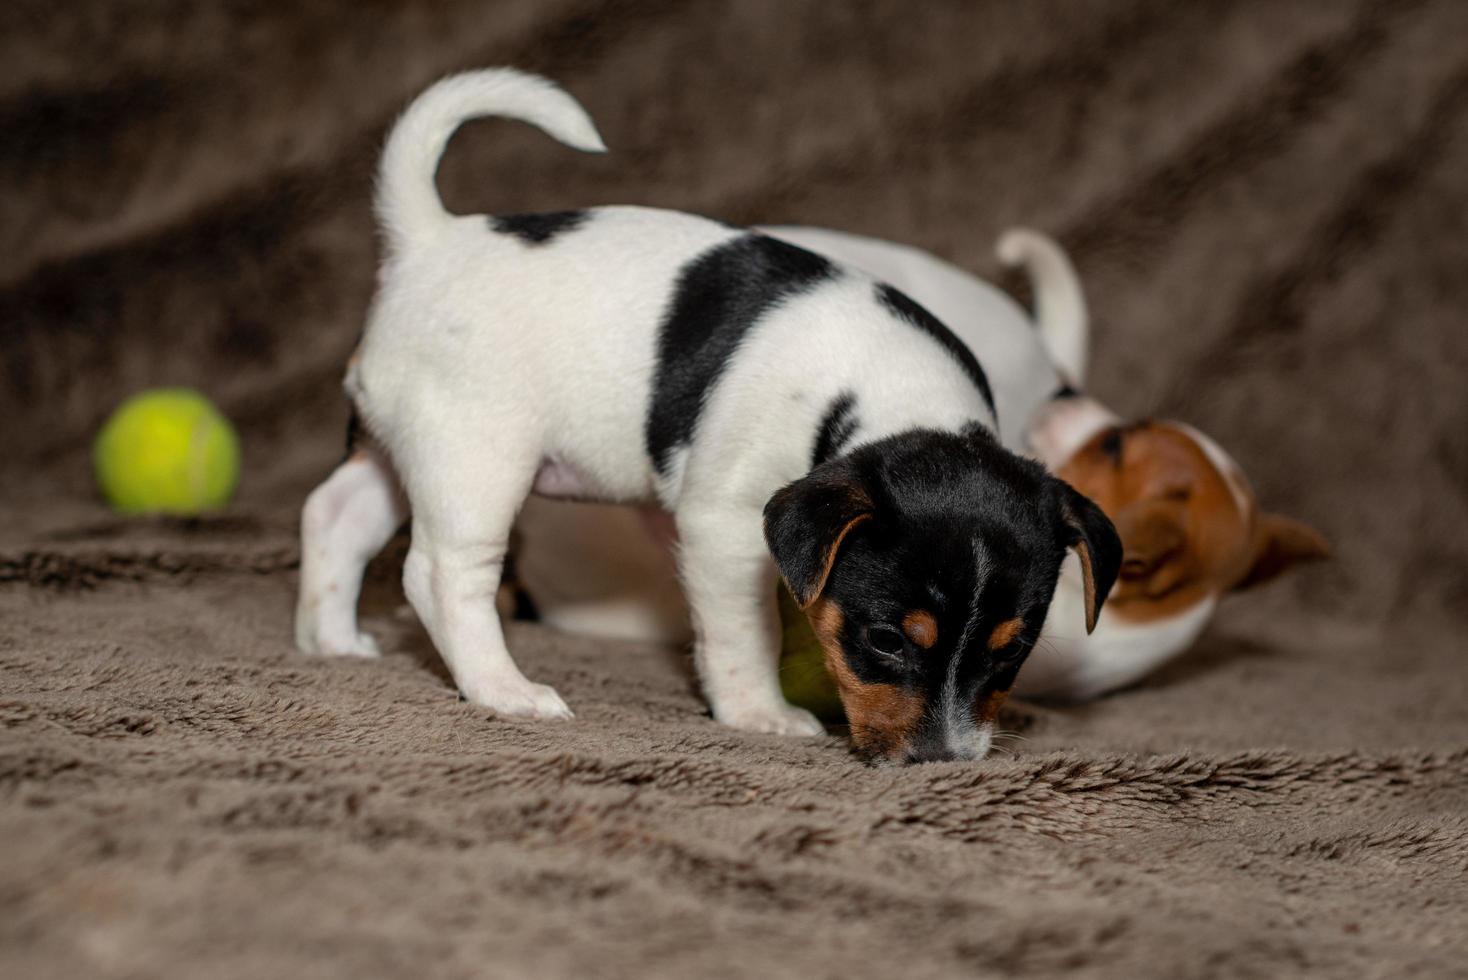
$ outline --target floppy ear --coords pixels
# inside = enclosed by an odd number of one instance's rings
[[[777,492],[764,507],[764,530],[766,541],[778,568],[800,608],[807,609],[824,590],[843,539],[858,525],[873,517],[873,501],[848,463],[841,461],[827,464]]]
[[[1308,525],[1281,515],[1263,513],[1258,520],[1255,533],[1254,555],[1251,566],[1234,588],[1241,590],[1267,582],[1294,565],[1304,562],[1324,559],[1331,555],[1330,545],[1321,533]]]
[[[1100,610],[1117,577],[1122,559],[1122,545],[1113,524],[1096,504],[1062,481],[1056,480],[1061,488],[1060,512],[1065,528],[1065,545],[1075,550],[1080,559],[1083,575],[1087,634],[1094,630]]]

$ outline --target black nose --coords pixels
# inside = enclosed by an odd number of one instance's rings
[[[921,741],[908,748],[901,761],[910,764],[965,760],[970,760],[978,757],[970,753],[953,751],[940,738]]]
[[[934,762],[951,761],[955,756],[940,747],[923,747],[910,749],[904,754],[903,761],[908,764],[913,764]]]

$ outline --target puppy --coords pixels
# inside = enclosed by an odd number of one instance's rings
[[[891,759],[977,758],[988,749],[993,715],[1041,630],[1067,548],[1079,555],[1085,581],[1084,622],[1093,626],[1121,561],[1112,524],[1091,501],[999,443],[989,379],[973,354],[933,315],[895,288],[784,241],[680,213],[631,206],[489,218],[447,214],[434,189],[433,174],[451,133],[470,117],[501,116],[525,120],[579,150],[602,151],[600,138],[580,105],[553,84],[509,69],[446,78],[416,99],[390,133],[379,174],[377,207],[389,245],[367,326],[344,383],[366,434],[360,448],[306,501],[297,642],[307,652],[371,655],[376,647],[357,630],[354,607],[364,564],[411,511],[413,539],[403,574],[406,594],[467,700],[512,715],[562,719],[571,713],[554,689],[525,679],[507,652],[493,602],[516,513],[527,496],[656,503],[677,521],[681,580],[693,612],[696,666],[715,719],[740,729],[791,734],[820,733],[812,715],[783,701],[777,675],[780,630],[774,586],[777,569],[826,642],[859,749]]]
[[[1079,621],[1085,593],[1083,570],[1067,562],[1042,635],[1015,687],[1020,694],[1071,700],[1089,698],[1134,682],[1189,647],[1211,618],[1223,594],[1268,580],[1297,563],[1325,556],[1329,548],[1319,533],[1295,520],[1264,512],[1237,464],[1211,438],[1180,422],[1126,421],[1077,389],[1084,381],[1089,344],[1086,302],[1078,279],[1064,251],[1040,234],[1013,230],[999,240],[1000,260],[1028,271],[1037,309],[1033,318],[1000,290],[927,253],[895,243],[816,228],[775,227],[764,232],[874,274],[911,294],[950,326],[989,371],[1005,446],[1040,458],[1051,470],[1098,503],[1116,525],[1125,551],[1120,577],[1093,633],[1083,634],[1071,624]],[[520,522],[519,578],[545,621],[566,630],[676,643],[685,641],[689,629],[672,574],[667,532],[647,533],[654,524],[627,508],[536,502],[527,507]]]

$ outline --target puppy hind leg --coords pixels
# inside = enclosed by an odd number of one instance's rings
[[[776,592],[776,573],[761,533],[760,513],[719,513],[686,506],[679,509],[680,567],[695,626],[695,663],[714,717],[723,724],[744,730],[792,735],[821,735],[825,729],[811,713],[788,703],[782,693],[778,674],[781,645],[781,630]]]
[[[494,451],[487,448],[471,457],[442,450],[425,455],[426,465],[413,467],[407,483],[414,516],[411,547],[404,569],[404,590],[466,700],[505,715],[552,719],[572,717],[569,709],[554,688],[529,681],[518,668],[507,649],[494,600],[500,583],[513,521],[532,484],[539,461],[539,452]]]
[[[357,605],[366,566],[407,518],[407,506],[390,466],[374,449],[359,449],[308,496],[302,512],[300,587],[295,619],[296,646],[306,654],[377,656],[379,651],[374,638],[358,629]]]

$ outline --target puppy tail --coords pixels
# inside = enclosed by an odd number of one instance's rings
[[[1010,267],[1024,267],[1030,278],[1035,295],[1036,317],[1042,340],[1056,366],[1072,384],[1079,386],[1084,383],[1088,359],[1089,337],[1088,312],[1080,281],[1066,253],[1051,238],[1031,230],[1016,227],[1000,235],[996,250],[1001,262]]]
[[[419,95],[402,114],[388,136],[379,168],[376,191],[376,209],[392,250],[398,251],[432,234],[451,218],[436,190],[435,175],[441,157],[453,133],[467,120],[489,116],[517,119],[535,125],[563,143],[586,152],[605,152],[606,148],[588,114],[574,98],[547,79],[506,67],[466,72],[444,78]]]

